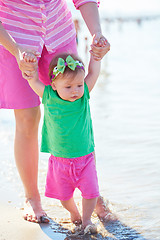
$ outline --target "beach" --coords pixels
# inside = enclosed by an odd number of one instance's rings
[[[102,29],[111,44],[111,50],[103,60],[102,65],[101,73],[97,83],[91,95],[90,101],[96,149],[96,161],[99,181],[100,191],[106,202],[109,201],[109,207],[118,218],[116,223],[112,223],[102,224],[94,213],[93,220],[98,226],[98,234],[94,236],[85,239],[104,239],[111,240],[115,239],[140,240],[156,240],[160,239],[160,176],[159,172],[160,168],[160,72],[159,64],[160,48],[160,33],[159,29],[160,23],[160,18],[146,18],[139,21],[136,19],[111,19],[110,23],[108,19],[102,18]],[[47,170],[48,154],[40,153],[39,168],[39,187],[43,206],[51,220],[50,224],[40,224],[30,223],[22,219],[24,196],[23,187],[16,169],[14,158],[14,135],[15,127],[13,110],[6,110],[2,109],[0,112],[0,158],[1,162],[0,181],[0,208],[3,219],[0,224],[0,240],[29,240],[68,239],[68,231],[74,227],[70,222],[68,213],[63,209],[58,200],[55,200],[44,197],[45,180]],[[85,32],[82,26],[79,36],[79,49],[80,55],[87,63],[89,55],[84,52],[84,44]],[[81,211],[81,196],[79,191],[75,191],[75,197]],[[39,146],[41,141],[41,129],[43,117],[42,117],[39,132]],[[87,34],[88,44],[90,39],[89,34]],[[43,116],[43,107],[41,107],[42,111]]]

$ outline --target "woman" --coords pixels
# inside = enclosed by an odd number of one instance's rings
[[[35,63],[28,64],[23,60],[22,53],[25,51],[32,52],[39,57],[39,63],[38,67],[40,80],[45,84],[49,84],[49,78],[47,80],[43,77],[47,75],[49,63],[53,56],[60,52],[77,53],[76,42],[76,34],[75,29],[70,12],[68,8],[65,0],[15,0],[14,3],[10,0],[0,0],[0,54],[0,108],[14,109],[16,125],[15,142],[15,157],[17,168],[24,186],[26,200],[25,203],[25,211],[24,218],[29,221],[36,222],[48,222],[48,218],[45,218],[46,214],[42,209],[40,197],[37,185],[38,167],[38,128],[40,117],[40,102],[38,97],[29,86],[26,80],[23,79],[21,71],[26,73],[35,69]],[[75,7],[80,10],[82,16],[93,38],[91,52],[96,60],[100,60],[110,50],[110,45],[102,34],[99,17],[97,4],[97,0],[73,0]],[[102,204],[97,205],[97,213],[100,217],[106,214],[107,209],[103,208]],[[97,202],[101,203],[102,198]]]

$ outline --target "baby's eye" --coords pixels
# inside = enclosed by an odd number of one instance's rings
[[[84,85],[80,84],[82,85],[78,85],[78,87],[82,87]]]
[[[72,87],[70,86],[65,87],[68,88],[68,89]]]

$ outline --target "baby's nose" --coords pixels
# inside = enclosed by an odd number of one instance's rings
[[[78,91],[78,88],[74,88],[72,92],[75,93],[79,92]]]

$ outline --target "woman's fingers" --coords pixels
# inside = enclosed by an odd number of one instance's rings
[[[102,36],[99,40],[97,44],[97,46],[102,47],[106,46],[108,41],[107,40],[106,38]]]
[[[97,46],[101,46],[101,47],[106,45],[107,43],[107,39],[99,32],[98,32],[94,34],[93,37],[92,44]]]
[[[102,35],[100,32],[98,32],[93,35],[92,43],[93,45],[97,45]]]

